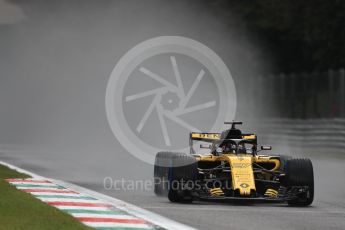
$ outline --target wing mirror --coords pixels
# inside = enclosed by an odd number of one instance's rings
[[[201,143],[200,148],[205,149],[211,149],[211,145],[202,145]]]
[[[261,146],[261,150],[272,150],[272,146]]]

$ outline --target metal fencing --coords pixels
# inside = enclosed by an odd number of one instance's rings
[[[291,149],[324,153],[345,153],[345,118],[325,119],[294,119],[272,118],[273,119],[263,120],[253,122],[252,126],[255,130],[259,137],[259,142],[264,143],[271,144],[275,146],[283,146],[288,147]]]
[[[266,104],[265,109],[270,108],[274,108],[274,112],[269,114],[274,117],[293,118],[300,118],[304,119],[311,118],[328,118],[345,117],[345,72],[343,68],[339,70],[331,70],[324,72],[303,73],[297,74],[293,73],[289,74],[285,74],[265,76],[258,76],[254,82],[254,88],[252,91],[259,105]]]

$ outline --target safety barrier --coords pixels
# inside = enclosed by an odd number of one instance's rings
[[[260,138],[259,143],[269,143],[273,145],[281,145],[299,148],[305,148],[313,151],[324,152],[328,150],[333,153],[338,152],[345,153],[345,119],[341,118],[336,119],[272,119],[253,122],[253,126]]]

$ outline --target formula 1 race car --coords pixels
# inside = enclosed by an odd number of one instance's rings
[[[234,126],[239,125],[243,122],[225,122],[225,124],[232,124],[231,128],[220,133],[198,133],[194,132],[190,133],[190,154],[169,152],[158,152],[155,159],[154,174],[155,185],[154,190],[155,194],[159,196],[167,196],[171,202],[191,202],[196,199],[203,200],[256,200],[286,202],[290,205],[297,206],[308,206],[313,202],[314,194],[314,183],[313,168],[311,160],[303,158],[299,158],[295,159],[288,156],[280,155],[267,155],[257,154],[262,150],[271,150],[271,146],[261,146],[259,151],[257,148],[257,136],[254,134],[244,134]],[[207,142],[209,145],[200,145],[200,148],[206,148],[208,153],[204,154],[197,154],[193,147],[195,141],[200,141]]]

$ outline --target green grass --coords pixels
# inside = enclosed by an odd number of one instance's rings
[[[66,213],[63,212],[40,201],[29,194],[18,190],[3,179],[16,178],[29,178],[29,176],[10,169],[6,166],[0,165],[0,229],[13,230],[27,229],[35,230],[66,229],[90,229]]]

